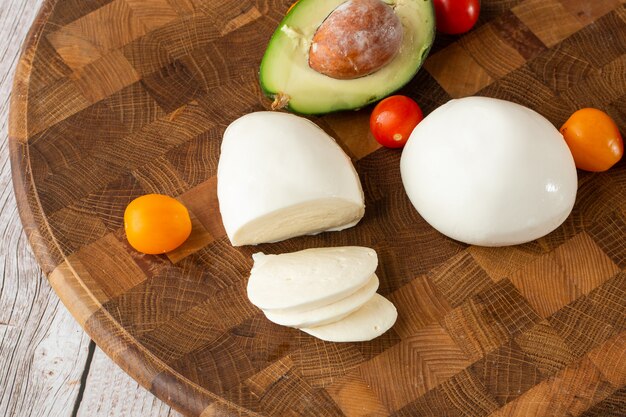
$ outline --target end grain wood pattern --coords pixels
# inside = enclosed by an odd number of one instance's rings
[[[367,130],[369,109],[311,118],[338,140],[354,161],[365,190],[367,209],[362,223],[348,230],[255,247],[232,248],[225,236],[216,199],[216,172],[221,136],[227,124],[243,114],[270,107],[258,86],[257,69],[268,39],[292,0],[265,1],[169,0],[50,0],[44,5],[26,43],[15,80],[10,121],[10,141],[13,176],[20,213],[31,245],[52,286],[76,319],[108,355],[149,390],[188,416],[256,415],[385,416],[624,416],[626,401],[626,162],[603,174],[580,173],[575,210],[558,230],[529,244],[502,248],[473,247],[448,239],[431,228],[413,209],[399,181],[399,151],[379,148]],[[625,0],[483,0],[479,26],[461,38],[439,35],[423,70],[400,92],[416,99],[427,113],[452,98],[475,94],[511,100],[533,108],[559,127],[575,109],[586,106],[602,107],[626,132],[626,9]],[[348,245],[372,246],[379,252],[381,291],[399,307],[399,322],[383,336],[368,343],[326,344],[299,331],[271,324],[246,298],[245,289],[253,251],[280,253],[310,247]],[[193,236],[180,249],[162,256],[139,255],[126,244],[122,221],[124,208],[134,197],[151,192],[173,195],[191,209]]]

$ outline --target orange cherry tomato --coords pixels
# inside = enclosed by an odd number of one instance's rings
[[[372,112],[370,119],[370,129],[376,140],[382,145],[391,148],[400,148],[404,146],[413,130],[416,126],[423,118],[423,112],[415,101],[408,97],[400,95],[396,95],[388,97],[377,104]]]
[[[606,171],[620,160],[624,152],[623,139],[615,122],[603,111],[592,108],[584,108],[573,113],[560,130],[573,156],[577,168],[588,171],[597,172]]]
[[[175,199],[165,195],[149,194],[137,198],[128,205],[124,214],[124,226],[128,241],[133,248],[140,252],[148,254],[162,254],[173,250],[180,246],[189,236],[191,232],[191,222],[189,213],[185,206]]]

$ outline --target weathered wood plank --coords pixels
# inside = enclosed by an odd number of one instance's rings
[[[151,394],[125,373],[106,356],[100,349],[96,348],[90,367],[85,390],[78,412],[77,417],[107,416],[122,416],[126,417],[143,416],[166,417],[178,417],[182,416]]]

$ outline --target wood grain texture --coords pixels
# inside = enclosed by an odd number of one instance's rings
[[[135,381],[130,378],[100,350],[96,348],[86,381],[86,388],[75,416],[79,417],[112,416],[181,417],[178,413],[148,392]]]
[[[290,1],[134,0],[50,0],[40,15],[25,46],[14,84],[9,143],[18,205],[28,238],[49,281],[84,329],[117,364],[151,392],[188,416],[255,415],[337,415],[512,416],[597,415],[625,407],[623,368],[609,365],[622,358],[626,325],[626,162],[603,174],[580,173],[577,203],[570,217],[555,232],[527,244],[504,248],[469,247],[437,233],[414,211],[401,186],[398,151],[378,148],[367,129],[369,109],[311,118],[337,139],[354,161],[364,186],[368,213],[356,228],[256,247],[232,248],[224,234],[216,198],[216,172],[221,136],[226,126],[240,115],[269,107],[258,86],[257,68],[268,39]],[[589,8],[584,0],[485,0],[479,26],[464,37],[439,37],[422,71],[401,91],[417,99],[428,113],[451,98],[476,94],[511,100],[531,107],[559,126],[575,109],[590,104],[606,109],[623,131],[626,127],[626,5],[621,1],[602,1]],[[382,337],[366,343],[331,344],[269,322],[246,299],[245,288],[253,251],[280,253],[312,246],[369,245],[379,252],[380,291],[398,304],[399,323]],[[193,238],[179,250],[159,257],[137,254],[126,242],[122,225],[123,208],[136,196],[150,192],[170,194],[185,203],[194,217]]]
[[[81,416],[99,417],[176,416],[177,413],[143,389],[102,353],[97,351],[94,362],[89,360],[90,340],[52,290],[29,248],[16,208],[10,172],[7,132],[7,125],[12,75],[19,57],[19,48],[43,0],[7,0],[0,4],[0,104],[0,254],[3,261],[0,265],[0,387],[0,415],[9,417],[36,416],[70,417],[77,412]],[[63,75],[59,62],[46,68],[44,79],[37,70],[33,75],[32,84],[36,89],[39,82]],[[100,379],[90,378],[83,385],[82,377],[87,375],[87,365],[90,375],[107,376]]]
[[[7,134],[7,125],[12,74],[19,57],[19,47],[42,1],[5,1],[0,6],[0,122],[0,256],[2,260],[0,264],[0,370],[0,415],[7,416],[37,415],[42,416],[70,416],[79,392],[81,376],[86,362],[89,340],[59,301],[47,282],[30,250],[17,213],[11,182]]]

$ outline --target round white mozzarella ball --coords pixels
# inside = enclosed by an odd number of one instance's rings
[[[420,215],[433,227],[448,237],[470,244],[485,246],[501,246],[525,243],[545,235],[557,228],[567,217],[573,208],[577,189],[577,175],[573,158],[561,134],[547,119],[530,109],[511,102],[485,97],[469,97],[450,101],[429,114],[413,131],[403,151],[401,159],[401,176],[407,194]]]

